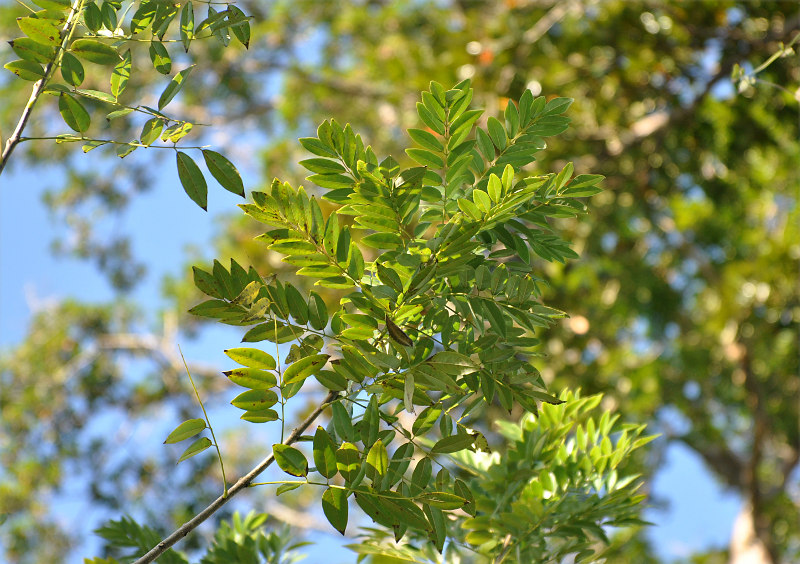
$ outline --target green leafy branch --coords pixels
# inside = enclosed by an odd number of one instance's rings
[[[21,142],[53,137],[24,137],[23,132],[34,106],[44,92],[57,96],[59,112],[67,126],[77,133],[55,136],[57,142],[83,142],[84,153],[105,145],[117,145],[116,153],[121,159],[141,147],[150,148],[159,138],[175,151],[179,180],[190,198],[203,209],[207,209],[207,184],[202,171],[191,157],[176,146],[197,124],[168,116],[162,111],[182,89],[195,65],[185,68],[174,74],[160,95],[156,109],[139,104],[125,104],[118,101],[125,91],[133,69],[131,49],[120,51],[127,41],[146,41],[133,37],[150,29],[149,54],[154,69],[165,76],[172,72],[172,60],[164,38],[173,22],[177,23],[179,39],[187,53],[192,41],[206,36],[197,34],[206,30],[227,47],[232,35],[247,48],[250,41],[249,18],[236,6],[229,4],[218,13],[208,1],[208,17],[196,25],[192,0],[181,5],[153,0],[141,0],[128,22],[129,34],[122,33],[122,27],[135,3],[128,4],[123,10],[121,0],[104,1],[101,7],[92,0],[35,0],[43,9],[17,19],[24,36],[9,42],[20,59],[6,63],[4,67],[22,79],[34,82],[33,92],[12,135],[4,147],[0,167],[1,173],[15,147]],[[91,115],[82,102],[82,98],[111,105],[114,109],[106,115],[108,121],[123,118],[134,112],[152,116],[143,124],[139,139],[131,142],[96,138],[88,135],[92,124]],[[207,169],[223,188],[244,198],[244,186],[238,170],[226,157],[203,147],[182,147],[201,150]],[[109,81],[110,93],[79,88],[87,76],[84,62],[113,68]],[[64,84],[54,82],[56,68],[60,70]],[[76,34],[78,27],[87,28],[89,35]]]

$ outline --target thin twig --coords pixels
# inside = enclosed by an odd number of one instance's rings
[[[208,415],[199,392],[193,380],[192,376],[181,349],[178,345],[179,352],[185,369],[202,411],[213,441],[217,453],[222,475],[223,485],[223,496],[228,496],[227,482],[223,460],[221,454],[220,448]]]
[[[34,84],[31,95],[13,132],[2,149],[2,154],[0,158],[0,175],[1,175],[12,153],[21,140],[23,132],[32,114],[35,105],[56,69],[63,53],[69,43],[76,25],[76,21],[83,8],[84,0],[74,0],[70,13],[61,31],[62,41],[52,60],[48,62],[44,72],[44,76]]]
[[[249,472],[237,481],[228,491],[228,496],[223,495],[219,497],[194,517],[185,523],[171,534],[160,542],[146,554],[132,564],[146,564],[152,562],[172,546],[187,535],[217,511],[234,496],[249,486],[254,479],[274,462],[274,454],[271,453]],[[326,406],[333,402],[338,396],[338,392],[330,391],[326,397],[298,427],[294,429],[282,444],[289,445],[295,443],[304,432],[316,419],[322,412]]]

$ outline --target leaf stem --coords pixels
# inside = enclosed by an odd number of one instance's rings
[[[220,464],[223,481],[223,495],[228,496],[227,481],[223,461],[217,440],[215,436],[214,431],[198,390],[194,382],[179,344],[178,346],[179,352],[191,384],[199,403],[208,427],[211,434],[214,445],[218,455],[218,459]]]

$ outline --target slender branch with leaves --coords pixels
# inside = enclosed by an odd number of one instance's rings
[[[0,176],[17,146],[26,141],[54,140],[58,143],[81,143],[85,153],[103,146],[114,147],[118,157],[123,158],[139,148],[161,148],[175,150],[178,176],[187,195],[202,209],[207,209],[207,184],[203,172],[186,150],[199,150],[209,172],[223,188],[244,197],[244,187],[238,170],[225,156],[204,146],[177,146],[198,124],[167,113],[165,108],[182,89],[195,65],[190,65],[174,74],[160,94],[156,108],[125,99],[125,91],[132,73],[136,68],[133,55],[142,56],[137,43],[149,43],[148,53],[152,66],[164,76],[172,73],[173,57],[168,46],[180,45],[187,54],[193,41],[214,38],[227,47],[233,37],[247,48],[250,41],[249,19],[235,4],[225,4],[225,10],[217,11],[211,1],[175,3],[147,0],[136,2],[106,0],[100,5],[91,0],[34,0],[40,10],[29,9],[30,13],[16,20],[23,36],[9,42],[19,59],[6,63],[3,67],[21,79],[33,82],[32,92],[11,135],[2,147]],[[45,94],[57,98],[58,110],[66,125],[74,132],[34,137],[24,135],[24,131],[37,105]],[[146,117],[139,138],[133,141],[109,139],[97,133],[85,102],[102,105],[107,122],[139,116]],[[84,67],[86,63],[112,69],[108,82],[109,91],[81,88],[87,73]],[[194,4],[207,4],[207,17],[196,23]],[[178,22],[177,39],[167,38],[173,22]]]
[[[485,129],[476,125],[483,111],[468,109],[473,95],[468,80],[448,90],[433,82],[417,107],[424,129],[409,130],[416,145],[406,151],[415,164],[404,168],[391,156],[380,160],[357,133],[333,120],[322,123],[315,137],[299,140],[314,156],[300,162],[320,191],[312,194],[276,179],[266,191],[253,193],[253,202],[240,206],[247,215],[269,227],[258,239],[294,267],[300,278],[340,292],[338,303],[328,304],[318,292],[246,269],[233,260],[229,269],[216,260],[210,272],[194,267],[195,285],[209,297],[190,312],[228,324],[249,327],[242,340],[247,343],[270,342],[281,359],[259,348],[235,348],[225,353],[242,367],[224,372],[233,384],[245,388],[232,402],[244,420],[260,424],[284,419],[273,407],[297,395],[312,377],[330,392],[313,417],[330,408],[329,423],[306,438],[311,444],[311,458],[297,445],[297,431],[273,447],[274,461],[292,479],[257,484],[280,484],[279,493],[302,486],[321,488],[322,511],[334,528],[344,535],[350,520],[349,499],[399,542],[406,536],[425,540],[440,554],[457,529],[470,531],[457,545],[504,562],[514,551],[522,559],[550,544],[554,555],[595,556],[595,540],[607,541],[602,526],[638,522],[635,477],[619,480],[615,469],[632,450],[645,444],[640,425],[617,429],[607,415],[580,428],[578,409],[595,407],[599,401],[551,395],[531,361],[538,341],[535,334],[565,314],[541,303],[539,259],[563,261],[576,255],[553,229],[553,219],[583,215],[588,209],[580,199],[597,193],[600,175],[574,175],[571,163],[556,174],[532,175],[529,170],[546,137],[565,131],[570,100],[534,98],[529,91],[505,109],[504,122],[490,116]],[[539,467],[535,480],[505,481],[504,502],[485,507],[474,480],[477,462],[464,455],[489,457],[489,445],[475,415],[497,404],[509,411],[520,405],[536,428],[567,419],[557,432],[543,435],[538,447],[582,466],[556,470],[556,463]],[[545,529],[550,513],[572,498],[574,518],[586,525],[566,530],[557,521]],[[509,529],[523,492],[541,500],[529,509],[538,519]],[[372,538],[353,548],[363,554],[409,552]],[[544,509],[545,494],[563,493],[555,507]],[[568,433],[576,433],[571,451],[563,450]],[[325,214],[319,197],[335,207]],[[187,524],[168,538],[185,535]],[[204,449],[191,447],[186,452],[193,456]],[[136,563],[148,562],[153,550]],[[607,505],[597,513],[599,499]]]
[[[288,283],[232,261],[228,269],[216,260],[209,271],[194,267],[194,284],[210,298],[191,309],[191,313],[246,328],[245,343],[272,342],[273,352],[246,346],[224,351],[240,367],[224,372],[232,384],[246,389],[231,401],[243,420],[257,424],[279,422],[281,440],[267,457],[228,488],[220,445],[190,374],[204,417],[183,421],[164,441],[175,444],[209,430],[212,436],[196,438],[178,459],[184,461],[214,446],[223,472],[223,494],[167,537],[126,517],[99,530],[112,549],[134,548],[126,560],[186,562],[186,557],[170,548],[247,487],[278,485],[278,494],[303,486],[321,489],[321,510],[334,529],[345,535],[350,521],[350,499],[377,524],[353,549],[362,555],[387,554],[417,561],[449,559],[448,553],[477,553],[496,561],[538,562],[575,553],[577,560],[593,558],[607,539],[603,527],[637,523],[636,477],[618,477],[617,467],[644,442],[642,426],[618,426],[606,415],[596,421],[589,414],[600,398],[550,393],[531,359],[537,355],[538,332],[566,314],[541,302],[542,260],[563,262],[577,256],[557,232],[555,220],[587,213],[583,199],[599,192],[600,175],[574,175],[571,163],[557,173],[535,175],[531,168],[546,139],[567,129],[570,98],[535,98],[528,90],[498,118],[470,108],[473,92],[467,80],[447,89],[433,81],[417,105],[421,125],[408,131],[414,144],[402,159],[381,158],[349,127],[329,119],[300,144],[314,156],[301,161],[316,188],[310,192],[276,180],[264,191],[256,191],[241,210],[269,228],[258,238],[269,252],[279,252],[303,282]],[[20,78],[34,82],[29,101],[3,150],[0,173],[19,143],[36,140],[81,143],[84,152],[112,145],[121,159],[140,147],[174,149],[180,182],[192,201],[206,210],[207,182],[188,150],[200,150],[209,172],[225,189],[244,197],[244,184],[234,164],[205,146],[177,146],[198,125],[164,111],[188,81],[193,65],[174,73],[160,95],[156,108],[123,99],[140,42],[147,42],[150,61],[157,72],[172,75],[171,47],[213,37],[227,46],[233,37],[246,47],[250,38],[248,17],[231,3],[219,12],[207,1],[207,18],[195,25],[194,3],[34,0],[41,9],[18,20],[23,36],[10,42],[20,59],[4,66]],[[496,408],[527,413],[521,423],[502,426],[507,457],[526,469],[521,475],[494,459],[478,414]],[[107,109],[106,121],[145,117],[139,138],[128,142],[94,134],[85,101]],[[55,96],[62,119],[74,133],[29,137],[23,132],[43,94]],[[286,405],[312,377],[329,393],[286,437]],[[110,67],[109,92],[82,88],[86,63]],[[233,524],[249,540],[258,535],[264,519],[248,517]],[[253,483],[273,462],[292,479]],[[339,301],[326,301],[310,284],[334,291]],[[324,412],[329,423],[304,434]],[[175,21],[178,38],[167,38]]]

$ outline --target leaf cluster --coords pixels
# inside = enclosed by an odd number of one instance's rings
[[[207,18],[196,23],[193,0],[179,4],[150,0],[123,5],[121,1],[107,0],[101,4],[91,0],[36,0],[42,9],[16,20],[24,35],[9,42],[19,59],[6,64],[5,68],[24,80],[35,82],[35,92],[57,96],[59,113],[68,127],[76,133],[56,135],[56,142],[81,142],[85,153],[105,145],[116,147],[116,155],[122,159],[140,147],[171,148],[176,150],[178,177],[189,197],[202,209],[207,209],[207,184],[201,169],[186,152],[177,150],[176,146],[197,124],[165,113],[165,107],[180,93],[195,65],[188,66],[173,75],[160,94],[156,108],[124,101],[124,93],[134,69],[137,42],[147,42],[150,62],[155,70],[164,75],[171,75],[173,57],[168,46],[178,41],[187,53],[193,40],[214,38],[227,47],[233,37],[247,48],[250,41],[249,18],[234,4],[227,5],[225,10],[218,11],[208,2]],[[146,117],[138,139],[127,141],[97,138],[90,135],[92,117],[86,103],[105,107],[107,122],[126,117],[135,112]],[[244,187],[238,170],[227,158],[217,152],[200,147],[192,147],[201,151],[208,170],[223,188],[244,197]],[[86,76],[85,63],[112,68],[108,83],[109,91],[81,88]],[[176,26],[178,39],[165,39]],[[165,145],[154,145],[159,140]],[[57,70],[63,82],[58,81]]]
[[[319,427],[313,437],[313,467],[302,450],[286,444],[274,445],[276,463],[288,474],[325,487],[321,507],[332,525],[343,534],[348,522],[348,497],[399,540],[410,530],[422,533],[441,552],[447,537],[448,513],[456,511],[477,515],[473,488],[454,476],[440,459],[446,454],[489,449],[484,435],[466,425],[473,410],[497,402],[509,412],[515,404],[536,415],[540,402],[563,403],[548,392],[537,370],[530,363],[537,332],[565,314],[541,303],[536,258],[559,262],[576,255],[551,227],[551,219],[581,215],[587,210],[580,198],[596,193],[600,175],[573,175],[571,163],[556,174],[533,175],[527,170],[545,144],[543,138],[564,131],[569,100],[534,98],[529,91],[506,108],[503,122],[491,116],[484,127],[477,125],[482,111],[468,109],[473,93],[467,80],[448,90],[434,82],[416,107],[425,128],[408,132],[417,145],[405,151],[415,164],[405,168],[390,156],[381,160],[353,129],[331,120],[320,125],[316,136],[299,141],[315,157],[300,161],[319,190],[312,193],[276,179],[266,191],[253,193],[253,202],[240,206],[247,215],[270,228],[257,238],[315,285],[340,290],[343,294],[336,305],[326,304],[320,295],[231,263],[229,271],[216,261],[210,273],[195,267],[195,285],[211,298],[190,311],[228,324],[250,326],[243,341],[293,344],[282,363],[259,349],[235,349],[227,353],[246,368],[225,372],[234,382],[248,389],[232,401],[247,420],[257,422],[278,419],[271,405],[297,394],[311,375],[327,389],[340,393],[327,428]],[[335,208],[326,214],[317,197],[329,201]],[[303,482],[286,483],[283,492]],[[311,482],[314,471],[323,479]]]

